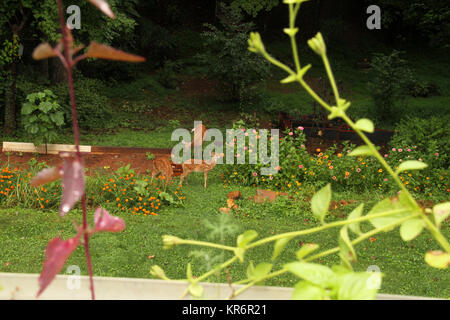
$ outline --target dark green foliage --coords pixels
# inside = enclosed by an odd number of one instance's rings
[[[105,88],[105,94],[110,98],[118,98],[128,100],[139,100],[139,97],[142,97],[146,95],[153,95],[161,96],[165,95],[166,91],[164,87],[152,76],[145,76],[147,77],[140,78],[131,82],[118,83],[113,86]]]
[[[113,111],[109,101],[103,93],[105,85],[99,80],[84,78],[76,80],[74,85],[76,90],[75,94],[77,103],[77,117],[80,128],[85,129],[99,129],[109,127],[112,125]],[[71,110],[70,97],[67,91],[67,85],[64,83],[54,88],[57,94],[61,99],[65,114],[67,119],[72,119],[71,114]]]
[[[413,77],[412,72],[408,67],[406,61],[401,58],[401,52],[394,50],[391,54],[387,55],[379,53],[374,54],[370,63],[371,69],[369,84],[370,93],[374,102],[375,109],[373,111],[373,117],[377,117],[381,121],[390,123],[394,122],[397,117],[399,104],[404,97],[408,86],[413,82]]]
[[[32,93],[27,96],[26,101],[22,106],[21,112],[22,116],[22,124],[26,132],[32,136],[36,145],[42,144],[43,142],[48,143],[53,141],[57,137],[58,131],[64,124],[64,113],[61,107],[56,100],[56,97],[51,90],[45,90],[42,92]]]
[[[398,40],[410,41],[415,40],[426,40],[429,45],[436,47],[443,47],[448,46],[448,40],[450,37],[450,2],[446,0],[410,1],[412,0],[382,0],[375,3],[382,8],[382,27],[393,35]],[[367,5],[373,4],[373,1],[365,0]]]
[[[248,45],[247,42],[249,32],[254,29],[254,24],[245,22],[239,13],[224,7],[224,14],[220,17],[221,27],[219,28],[210,24],[205,25],[208,30],[202,33],[205,43],[204,53],[198,55],[200,60],[208,69],[208,75],[220,81],[222,91],[226,100],[237,101],[244,103],[251,99],[256,88],[256,84],[263,82],[269,75],[270,67],[263,58],[253,54],[247,50]]]
[[[168,60],[169,61],[164,62],[164,64],[162,68],[158,71],[157,78],[158,82],[164,86],[165,87],[170,89],[174,89],[176,88],[178,84],[177,77],[178,71],[179,73],[182,67],[182,66],[181,62]]]
[[[439,88],[436,83],[432,82],[415,82],[408,85],[408,94],[414,97],[428,97],[434,95],[439,95],[440,93]]]

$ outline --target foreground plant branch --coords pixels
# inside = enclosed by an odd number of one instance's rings
[[[361,137],[365,144],[353,150],[348,156],[371,156],[376,158],[394,180],[400,189],[398,196],[380,201],[363,216],[364,205],[362,204],[352,211],[346,220],[330,223],[325,221],[331,199],[331,188],[329,184],[317,192],[311,200],[312,213],[323,224],[318,227],[276,235],[252,242],[258,235],[253,229],[242,234],[237,238],[236,247],[232,247],[192,240],[185,240],[171,236],[163,236],[164,247],[168,249],[173,246],[184,244],[212,247],[234,252],[234,256],[227,261],[197,278],[193,278],[189,263],[187,270],[187,280],[190,284],[183,294],[182,298],[188,293],[196,297],[203,296],[203,288],[199,285],[200,281],[205,280],[218,271],[237,261],[243,264],[246,251],[274,241],[272,262],[277,258],[289,241],[296,237],[323,231],[335,227],[341,227],[337,247],[320,252],[314,255],[309,255],[320,247],[316,244],[306,244],[296,253],[297,262],[288,263],[280,270],[272,271],[273,263],[261,262],[255,266],[250,262],[247,271],[247,278],[239,280],[232,284],[247,284],[233,293],[228,299],[234,298],[256,284],[261,283],[265,280],[290,272],[302,279],[294,288],[293,298],[300,299],[375,299],[378,287],[369,287],[367,283],[373,275],[365,272],[353,272],[352,264],[357,259],[354,245],[381,232],[388,232],[400,226],[400,235],[405,242],[415,238],[426,228],[445,252],[436,250],[425,254],[425,261],[433,267],[446,269],[450,264],[450,244],[440,231],[440,224],[450,215],[450,202],[437,205],[432,209],[422,209],[399,179],[399,172],[422,169],[428,166],[420,161],[405,161],[395,171],[388,165],[375,146],[367,137],[365,132],[374,132],[374,124],[368,119],[361,119],[355,122],[350,119],[346,112],[351,103],[339,97],[339,91],[327,55],[326,45],[320,32],[307,42],[310,48],[321,57],[334,94],[336,105],[330,105],[319,96],[304,80],[304,76],[311,66],[301,67],[295,36],[299,30],[294,25],[301,4],[308,0],[283,0],[289,7],[289,27],[283,30],[290,37],[293,57],[296,71],[271,56],[266,50],[258,33],[251,33],[248,42],[250,51],[260,54],[277,67],[287,72],[288,76],[281,83],[297,82],[322,106],[329,112],[328,119],[341,118]],[[342,263],[331,268],[310,262],[338,252]],[[370,222],[374,228],[366,233],[361,232],[359,224],[365,221]],[[161,268],[153,266],[152,275],[162,278],[167,278]],[[348,230],[358,236],[351,240]],[[381,275],[377,279],[381,284]]]
[[[99,207],[94,213],[94,228],[89,227],[87,220],[87,213],[83,159],[80,150],[80,136],[77,115],[77,110],[72,68],[80,61],[87,58],[96,58],[136,62],[142,62],[146,59],[107,46],[92,42],[85,53],[78,55],[74,60],[74,56],[85,47],[83,46],[74,47],[74,41],[69,27],[65,25],[63,4],[63,0],[57,0],[59,18],[62,34],[62,38],[54,48],[48,43],[41,44],[33,51],[33,58],[37,60],[53,57],[58,57],[66,70],[68,87],[70,96],[75,150],[75,154],[68,153],[60,154],[64,161],[62,165],[57,168],[44,169],[33,178],[31,185],[37,186],[57,180],[62,178],[63,192],[60,210],[60,216],[66,215],[79,200],[81,200],[82,218],[82,227],[76,226],[77,232],[75,237],[68,240],[56,238],[49,242],[46,251],[46,260],[39,281],[40,288],[37,297],[42,293],[60,271],[69,257],[79,244],[81,238],[84,247],[90,283],[91,298],[95,299],[92,264],[89,248],[89,237],[95,233],[104,231],[115,232],[125,230],[125,222],[120,218],[111,216],[107,211]],[[110,17],[115,18],[106,0],[88,0]]]

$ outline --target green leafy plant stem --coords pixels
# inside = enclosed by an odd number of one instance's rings
[[[190,283],[195,284],[202,281],[206,279],[218,271],[219,271],[234,263],[234,262],[238,260],[238,256],[233,256],[233,257],[229,259],[220,265],[215,268],[214,268],[202,275],[195,279],[192,279]],[[181,296],[180,299],[182,299],[188,294],[189,290],[187,289],[186,289]]]
[[[400,180],[398,176],[387,163],[378,151],[375,146],[360,129],[356,127],[354,122],[347,116],[344,109],[340,103],[339,93],[333,73],[326,54],[322,54],[322,58],[327,74],[335,96],[337,107],[339,111],[339,116],[357,133],[370,149],[373,155],[391,176],[407,197],[409,201],[417,210],[421,210],[419,206],[412,196]],[[297,73],[292,70],[286,65],[272,57],[264,49],[261,53],[268,61],[284,70],[291,75],[297,75],[297,80],[306,91],[321,105],[331,113],[333,111],[332,107],[322,99],[312,90],[299,73],[300,67],[297,48],[295,38],[295,33],[290,35],[292,45],[292,49],[297,68]],[[450,252],[450,245],[434,224],[430,221],[426,215],[422,213],[421,217],[426,224],[427,228],[442,247],[444,249],[448,252]],[[298,11],[299,3],[294,9],[290,3],[290,28],[293,28],[295,24],[295,19]]]
[[[291,34],[293,35],[290,35],[292,51],[293,51],[293,55],[297,71],[297,73],[300,72],[301,67],[300,63],[299,58],[296,41],[295,36],[295,34]],[[289,9],[290,15],[289,13],[290,19],[290,29],[294,29],[295,27],[295,22],[297,14],[298,11],[300,7],[300,3],[296,3],[294,8],[293,4],[289,4]]]
[[[372,230],[358,237],[351,241],[351,245],[355,245],[366,239],[375,235],[380,232],[393,228],[401,224],[406,221],[415,218],[421,215],[417,213],[404,218],[380,228]],[[277,277],[289,271],[285,269],[280,269],[280,270],[270,273],[265,276],[257,281],[253,281],[249,283],[232,294],[228,299],[232,299],[245,291],[254,285],[258,282],[264,281],[268,279]],[[317,254],[307,258],[302,261],[307,262],[313,261],[322,257],[339,252],[340,248],[336,247],[331,249],[323,251]],[[238,284],[250,281],[250,279],[246,279],[240,282],[232,283],[234,284]]]

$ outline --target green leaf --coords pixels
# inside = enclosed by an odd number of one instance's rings
[[[57,112],[55,113],[51,113],[50,116],[51,119],[53,123],[54,123],[58,126],[62,126],[64,123],[64,116],[63,112]]]
[[[280,83],[284,84],[294,82],[298,80],[298,78],[297,74],[292,74],[280,81]]]
[[[32,123],[36,121],[38,118],[36,115],[33,114],[29,116],[27,120],[29,122],[27,123]]]
[[[337,284],[338,288],[337,293],[337,300],[375,300],[377,292],[377,288],[373,286],[369,285],[369,279],[372,275],[369,273],[349,273],[339,276],[337,280]]]
[[[409,241],[413,239],[419,235],[422,231],[424,227],[424,223],[422,219],[418,218],[408,220],[402,223],[401,227],[400,228],[400,232],[401,238],[405,241]]]
[[[371,133],[375,132],[374,131],[374,125],[372,121],[364,118],[359,120],[355,123],[355,127],[360,130]]]
[[[293,237],[289,237],[287,238],[282,238],[276,241],[274,245],[274,250],[272,258],[272,261],[274,261],[279,255],[283,250],[287,244],[292,238]]]
[[[273,265],[269,263],[259,263],[252,271],[251,275],[250,279],[251,278],[255,281],[260,281],[268,274],[269,274],[272,269]]]
[[[440,228],[441,223],[450,215],[450,202],[446,202],[444,203],[438,204],[433,207],[433,212],[435,223],[438,228]]]
[[[306,256],[319,248],[319,245],[317,244],[312,243],[308,244],[304,244],[296,253],[297,258],[300,260],[301,260]]]
[[[35,134],[39,131],[39,127],[35,124],[33,124],[29,126],[29,133],[34,134]]]
[[[374,154],[372,150],[367,146],[363,145],[365,146],[360,146],[356,148],[351,152],[347,155],[352,156],[371,155],[373,155]]]
[[[293,37],[291,36],[295,36],[295,35],[298,31],[300,29],[296,28],[285,28],[283,29],[284,33],[285,33],[290,36]]]
[[[340,231],[339,245],[340,249],[340,257],[344,259],[344,263],[347,264],[350,262],[356,262],[357,258],[356,257],[356,253],[348,235],[348,231],[347,226],[344,226]]]
[[[427,252],[425,256],[425,260],[427,264],[435,268],[444,269],[448,268],[450,265],[450,254],[442,251],[440,251],[434,250],[436,251],[431,251]]]
[[[50,102],[46,101],[47,102],[43,102],[39,104],[39,108],[42,112],[46,113],[51,110],[52,110],[53,106],[54,105]]]
[[[246,271],[247,277],[247,278],[252,279],[254,274],[255,267],[254,266],[253,261],[250,261],[249,265],[248,266]]]
[[[40,122],[46,123],[48,123],[46,124],[50,123],[50,117],[48,115],[44,114],[39,114],[38,118],[40,118],[38,119],[42,121]]]
[[[313,283],[306,281],[300,281],[295,285],[292,296],[292,300],[323,300],[328,297],[327,296],[326,291],[321,287],[313,284]]]
[[[365,204],[361,204],[351,212],[347,219],[348,220],[357,219],[357,218],[361,217],[363,211],[364,205]],[[358,235],[362,234],[361,233],[360,227],[360,223],[358,222],[354,223],[352,223],[348,225],[349,229],[354,233]]]
[[[248,243],[255,239],[258,235],[259,234],[255,231],[253,230],[249,230],[238,236],[237,241],[237,246],[240,248],[245,248]]]
[[[192,283],[188,288],[189,293],[194,297],[199,298],[203,296],[204,289],[203,288],[200,284],[196,283]]]
[[[413,170],[420,170],[425,168],[429,166],[425,163],[420,161],[412,160],[407,160],[409,161],[402,162],[399,166],[395,173],[398,174],[404,171]]]
[[[406,212],[397,213],[387,216],[370,219],[370,223],[376,228],[380,228],[393,223],[414,213],[415,208],[411,206],[409,202],[407,197],[401,193],[400,196],[389,199],[385,199],[378,203],[369,211],[368,216],[379,213],[400,209],[404,209]],[[390,231],[395,228],[389,228],[386,232]]]
[[[28,115],[32,113],[35,109],[35,106],[31,103],[27,103],[29,102],[22,104],[21,114],[24,115]]]
[[[314,216],[322,222],[324,221],[325,216],[328,211],[329,206],[331,199],[331,184],[328,184],[320,190],[315,194],[314,195],[311,201],[311,208],[314,215]]]
[[[318,264],[309,263],[303,262],[295,262],[284,265],[284,269],[303,279],[308,281],[319,286],[324,287],[334,282],[335,278],[334,272],[329,268],[325,266]]]

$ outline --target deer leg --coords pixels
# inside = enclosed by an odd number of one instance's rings
[[[205,170],[204,175],[204,188],[207,188],[207,173]]]
[[[180,185],[184,184],[183,183],[183,181],[185,176],[186,175],[182,174],[180,176]]]

